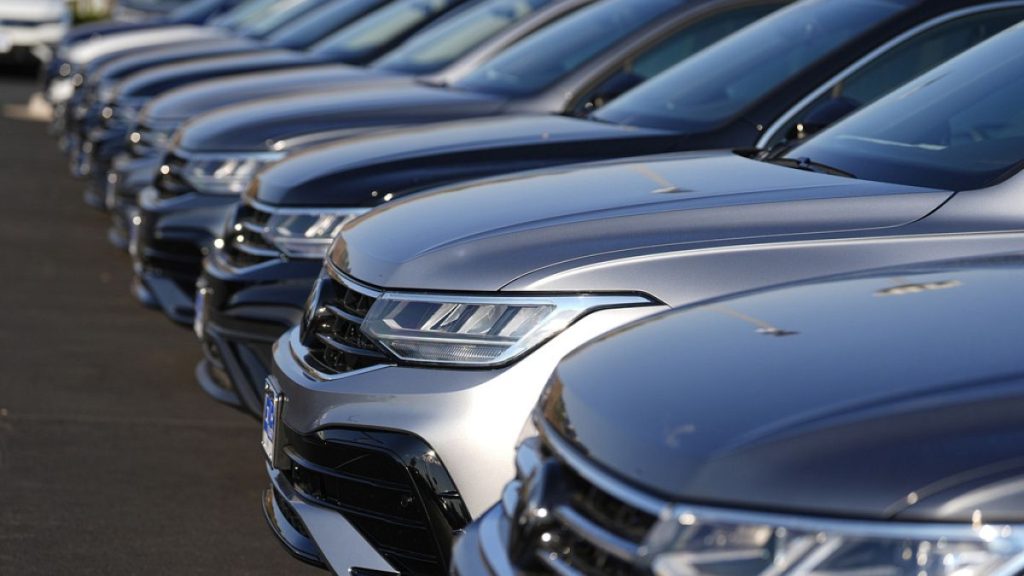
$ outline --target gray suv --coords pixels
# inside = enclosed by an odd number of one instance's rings
[[[626,323],[663,310],[760,287],[874,267],[993,253],[1018,247],[1024,233],[1024,112],[1024,26],[1018,25],[915,80],[807,141],[766,154],[708,152],[575,166],[438,190],[382,207],[346,226],[332,247],[302,323],[278,340],[266,395],[263,437],[272,487],[263,504],[273,527],[294,553],[340,570],[355,568],[402,572],[442,570],[452,538],[494,501],[514,470],[511,454],[527,416],[557,361],[580,345]],[[692,113],[696,85],[678,87],[678,105],[649,110],[650,114]]]

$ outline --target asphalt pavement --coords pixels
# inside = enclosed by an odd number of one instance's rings
[[[21,119],[21,108],[36,85],[30,73],[0,67],[0,470],[0,575],[45,574],[323,574],[292,559],[268,531],[259,508],[259,494],[266,485],[257,421],[204,397],[192,375],[200,353],[193,334],[136,303],[129,293],[130,265],[127,256],[106,243],[107,217],[82,203],[82,184],[69,177],[65,161],[43,123]]]

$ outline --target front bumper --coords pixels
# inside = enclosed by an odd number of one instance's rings
[[[89,137],[89,153],[80,155],[79,161],[88,165],[79,168],[81,175],[87,178],[84,196],[86,204],[95,208],[103,210],[108,209],[106,198],[109,182],[108,177],[113,168],[116,157],[126,151],[127,130],[118,130],[94,130]]]
[[[107,174],[102,201],[111,216],[111,225],[108,231],[108,240],[116,247],[127,250],[129,241],[133,218],[139,214],[139,196],[144,189],[151,185],[162,161],[158,155],[136,158],[125,155],[119,155],[113,159],[111,170]]]
[[[385,365],[334,376],[316,374],[299,358],[298,331],[292,328],[275,346],[273,374],[284,400],[279,420],[290,429],[306,434],[334,426],[341,426],[403,431],[421,438],[433,448],[437,458],[443,461],[471,516],[477,516],[498,499],[502,486],[514,476],[513,452],[520,431],[558,360],[590,339],[636,319],[664,310],[663,305],[597,311],[583,318],[555,338],[512,366],[487,370],[440,369]],[[332,546],[330,535],[312,529],[310,537],[322,551]],[[331,564],[332,569],[342,574],[348,566]]]
[[[509,538],[507,521],[499,504],[489,510],[480,518],[468,527],[454,547],[452,562],[452,576],[514,576],[517,572],[508,559],[506,544]]]
[[[262,410],[264,381],[270,373],[273,343],[288,329],[301,321],[304,305],[321,267],[320,261],[282,261],[250,270],[231,270],[217,264],[218,257],[214,255],[207,259],[200,283],[204,292],[202,309],[196,311],[197,332],[203,345],[204,359],[197,370],[200,386],[215,399],[243,409],[258,417]]]
[[[202,260],[211,248],[214,240],[222,232],[238,201],[238,197],[190,194],[167,200],[158,199],[155,188],[148,187],[139,195],[139,225],[131,227],[129,248],[136,277],[133,291],[137,298],[146,305],[158,307],[174,322],[191,325],[195,315],[194,301],[196,292],[195,285],[202,271]]]
[[[262,500],[264,514],[269,526],[288,551],[301,560],[322,567],[347,565],[369,571],[375,571],[385,574],[395,574],[394,569],[371,547],[357,530],[338,513],[311,504],[297,492],[280,471],[268,468],[271,486],[264,494]],[[326,550],[322,550],[307,536],[314,532],[330,534],[334,545]],[[337,572],[343,575],[349,571]]]

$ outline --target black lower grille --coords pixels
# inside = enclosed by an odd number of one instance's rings
[[[281,512],[286,522],[295,530],[304,537],[310,538],[310,534],[298,515],[286,500],[275,490],[272,491],[278,508]]]
[[[380,294],[337,275],[329,275],[320,279],[315,287],[302,325],[301,338],[303,344],[308,350],[308,359],[315,363],[317,369],[332,373],[342,373],[384,363],[388,358],[361,332],[362,321]]]
[[[192,242],[180,240],[146,239],[142,260],[147,269],[157,270],[166,275],[183,278],[194,284],[195,280],[202,272],[202,262],[204,255],[201,248]]]
[[[284,454],[290,459],[290,467],[285,473],[294,487],[303,497],[337,510],[367,539],[381,555],[405,575],[439,575],[447,573],[450,549],[454,538],[469,522],[469,515],[450,477],[430,447],[417,438],[401,433],[371,430],[327,429],[306,437],[285,429]]]

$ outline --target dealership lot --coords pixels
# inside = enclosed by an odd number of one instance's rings
[[[258,498],[266,483],[254,419],[212,402],[197,388],[192,372],[199,355],[194,336],[155,313],[140,309],[128,291],[131,273],[126,257],[104,240],[109,219],[81,203],[81,185],[69,177],[61,155],[42,153],[55,147],[43,124],[19,119],[21,108],[36,84],[30,73],[9,68],[0,69],[0,103],[4,108],[0,124],[0,178],[4,207],[0,214],[0,268],[5,275],[0,290],[4,319],[0,326],[0,530],[0,574],[207,574],[318,573],[291,559],[265,527]]]

